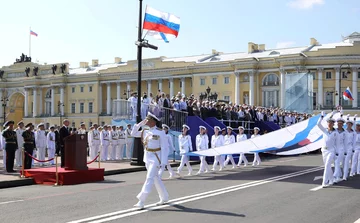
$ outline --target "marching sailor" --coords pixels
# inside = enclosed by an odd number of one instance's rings
[[[232,135],[232,132],[233,128],[229,126],[227,128],[227,134],[224,138],[224,145],[228,145],[234,143],[235,143],[235,137],[236,136]],[[226,167],[228,164],[230,160],[233,166],[232,169],[236,168],[235,167],[235,162],[232,155],[227,155],[227,158],[224,163],[224,167]]]
[[[332,162],[334,161],[335,155],[338,136],[338,132],[333,128],[335,121],[333,118],[333,115],[335,112],[327,119],[328,127],[326,128],[323,127],[322,122],[324,116],[324,112],[322,112],[321,118],[318,120],[317,125],[319,128],[323,133],[323,145],[321,149],[324,165],[324,170],[322,186],[327,187],[333,185],[334,181],[333,176],[333,172],[331,166]]]
[[[254,158],[252,166],[258,165],[256,166],[260,165],[261,161],[259,154],[256,151],[254,154]],[[250,137],[253,138],[258,137],[260,136],[259,131],[261,130],[257,127],[254,128],[254,134]]]
[[[360,123],[356,123],[356,143],[353,152],[352,162],[351,171],[350,175],[351,177],[356,175],[357,173],[359,176],[360,172],[360,161],[359,163],[360,155]]]
[[[126,135],[122,125],[118,129],[118,133],[119,137],[118,141],[119,149],[117,151],[116,159],[121,160],[123,159],[125,146],[126,144]]]
[[[2,133],[2,135],[5,140],[6,163],[6,170],[8,173],[12,173],[15,172],[13,168],[14,166],[15,153],[18,148],[17,141],[17,135],[13,128],[14,124],[14,121],[9,121],[4,124],[6,128]]]
[[[220,132],[221,128],[219,126],[215,126],[214,129],[215,134],[212,136],[211,141],[211,148],[216,148],[224,145],[224,136],[220,134]],[[214,161],[212,171],[215,171],[216,169],[217,164],[218,162],[220,167],[219,171],[222,171],[224,167],[224,162],[221,155],[217,155],[214,157]]]
[[[243,141],[248,139],[247,138],[246,134],[244,134],[244,128],[243,126],[239,126],[238,128],[239,130],[239,134],[237,136],[237,142]],[[241,163],[244,162],[244,167],[247,166],[248,162],[248,161],[244,153],[240,153],[239,161],[238,162],[237,166],[240,167]]]
[[[179,148],[181,157],[181,162],[177,170],[177,175],[181,176],[180,175],[180,173],[184,166],[186,163],[186,165],[188,169],[188,175],[189,177],[192,173],[192,167],[190,166],[189,157],[190,156],[184,155],[187,153],[191,151],[192,151],[192,144],[191,137],[189,134],[190,127],[186,125],[183,125],[183,127],[182,134],[180,134],[178,140],[179,144]]]
[[[342,113],[341,116],[341,117],[337,119],[337,123],[338,127],[337,129],[338,135],[337,133],[337,138],[336,142],[337,142],[335,154],[335,163],[334,178],[334,182],[337,183],[339,182],[342,176],[341,164],[344,164],[345,156],[345,139],[346,133],[344,128],[343,127],[343,123],[344,125],[345,121],[342,117]]]
[[[99,128],[97,124],[93,124],[94,130],[89,132],[90,137],[89,135],[90,154],[90,158],[91,160],[95,159],[95,158],[100,150],[100,133]]]
[[[349,177],[350,162],[352,157],[353,151],[355,147],[356,143],[356,133],[353,129],[353,126],[354,122],[349,119],[349,115],[348,114],[346,125],[347,123],[347,128],[345,133],[345,160],[343,166],[343,172],[344,170],[343,176],[343,180],[345,180],[346,182],[348,175]],[[356,114],[354,120],[355,122],[356,120]]]
[[[200,132],[196,137],[196,150],[198,151],[207,150],[209,145],[209,139],[207,134],[206,133],[206,127],[202,126],[199,126]],[[198,175],[205,172],[206,173],[210,170],[206,161],[206,157],[204,156],[200,156],[200,162],[201,160],[200,167],[200,168],[196,175]]]
[[[168,134],[169,128],[167,125],[163,124],[162,127],[165,132],[168,144],[168,146],[163,148],[168,151],[166,151],[167,157],[168,157],[171,151],[172,154],[175,150],[173,143],[173,141],[171,135]],[[172,169],[170,164],[167,159],[166,167],[170,174],[169,179],[172,179],[174,176],[174,171]],[[161,179],[164,169],[164,168],[161,168],[159,172],[159,175]]]
[[[18,126],[18,128],[16,130],[17,138],[17,142],[18,148],[15,153],[16,166],[19,167],[23,166],[22,165],[22,149],[24,141],[23,136],[22,138],[22,134],[24,131],[24,123],[22,121],[17,124]]]
[[[47,139],[48,156],[48,159],[51,159],[55,157],[55,132],[54,134],[55,127],[53,126],[50,127],[50,132],[48,133],[46,137]],[[50,165],[54,165],[54,160],[52,160],[51,162],[50,160]]]
[[[134,139],[131,134],[132,130],[131,128],[131,124],[127,124],[127,128],[125,132],[126,144],[126,159],[131,159],[131,151],[134,141]]]
[[[47,138],[46,140],[45,128],[44,123],[40,123],[37,127],[38,129],[35,134],[35,140],[37,151],[37,158],[40,160],[45,160],[46,146]],[[38,164],[41,166],[45,166],[45,164],[43,163]]]
[[[112,127],[112,130],[110,134],[111,134],[111,153],[110,157],[112,161],[113,160],[117,159],[116,154],[116,153],[118,149],[118,144],[119,134],[117,130],[116,131],[116,127],[114,124]]]
[[[166,165],[168,157],[167,156],[167,152],[164,148],[168,147],[168,142],[165,133],[162,129],[156,127],[156,125],[160,120],[154,115],[149,112],[147,118],[137,124],[135,124],[133,129],[131,132],[131,136],[136,137],[141,139],[144,145],[144,156],[143,160],[145,163],[147,171],[146,179],[143,186],[141,192],[137,196],[139,202],[133,206],[141,208],[144,208],[144,203],[146,199],[150,193],[154,184],[156,185],[156,189],[159,195],[160,200],[156,205],[162,205],[169,201],[169,196],[167,191],[158,173],[160,169]],[[146,124],[150,129],[143,129]],[[139,131],[140,127],[143,127],[142,131]]]

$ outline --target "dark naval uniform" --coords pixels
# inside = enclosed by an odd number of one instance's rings
[[[22,135],[24,139],[24,150],[31,155],[33,154],[33,152],[35,145],[35,138],[34,134],[30,128],[31,123],[25,126],[27,127],[26,131],[24,131]],[[30,156],[26,155],[25,156],[25,160],[24,169],[31,169],[32,163],[32,159]]]
[[[15,153],[18,148],[17,141],[17,137],[16,132],[12,129],[7,128],[3,131],[2,136],[4,137],[5,141],[6,161],[6,171],[9,172],[15,172],[13,168],[14,166]],[[6,128],[7,127],[11,124],[13,125],[14,123],[13,121],[9,121],[5,123]]]

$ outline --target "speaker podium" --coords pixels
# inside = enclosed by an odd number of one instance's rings
[[[64,138],[65,146],[65,170],[88,170],[87,163],[87,138],[86,134],[74,134]]]

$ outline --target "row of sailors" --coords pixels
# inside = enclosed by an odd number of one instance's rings
[[[120,160],[124,159],[124,151],[126,151],[126,159],[131,159],[131,149],[133,145],[134,139],[131,135],[131,124],[128,124],[126,129],[124,130],[123,126],[116,126],[106,125],[102,127],[97,126],[95,123],[90,129],[88,133],[88,139],[90,159],[92,160],[96,158],[99,151],[100,153],[100,157],[101,161],[112,160]],[[124,149],[126,145],[126,150]]]
[[[192,145],[191,136],[187,133],[189,133],[190,127],[184,124],[183,127],[182,134],[178,136],[179,149],[179,153],[181,156],[181,162],[177,170],[176,174],[180,176],[180,173],[186,164],[188,171],[188,175],[192,175],[192,168],[189,161],[189,156],[185,155],[187,153],[192,151]],[[211,148],[216,148],[222,146],[227,145],[245,140],[247,140],[247,136],[244,132],[244,127],[239,126],[239,133],[236,137],[236,142],[235,137],[232,133],[233,129],[232,127],[227,127],[227,133],[225,136],[221,134],[221,129],[219,126],[215,126],[214,129],[215,134],[211,138]],[[199,133],[196,137],[196,150],[200,151],[209,149],[209,138],[206,132],[206,127],[202,126],[199,126]],[[226,160],[224,156],[219,155],[214,157],[214,162],[211,171],[215,171],[218,164],[220,165],[219,171],[222,171],[231,161],[232,168],[236,168],[236,164],[232,156],[233,155],[227,155]],[[196,175],[209,172],[209,167],[205,158],[205,156],[200,156],[200,168]],[[239,167],[243,162],[245,167],[246,165],[247,167],[248,161],[244,154],[241,152],[237,166]],[[261,164],[261,160],[258,153],[254,153],[253,167]],[[252,138],[260,136],[259,131],[261,130],[257,127],[254,128],[254,134],[250,137]],[[169,167],[170,178],[174,178],[174,173]]]
[[[349,119],[349,114],[346,121],[341,116],[338,120],[333,119],[333,115],[338,111],[335,111],[327,120],[327,128],[324,128],[321,123],[324,116],[324,112],[316,125],[323,131],[323,144],[321,149],[323,160],[325,166],[324,170],[322,186],[327,187],[342,180],[347,180],[349,176],[352,177],[356,175],[360,175],[360,123],[356,123],[356,115],[353,121]],[[337,122],[338,128],[334,128],[334,122]],[[333,162],[335,167],[333,173],[332,166]],[[347,126],[345,130],[343,127],[345,122]],[[355,123],[355,131],[353,128]]]

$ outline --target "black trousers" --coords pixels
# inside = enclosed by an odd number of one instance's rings
[[[25,160],[24,169],[31,169],[32,165],[32,159],[29,155],[25,154]],[[24,143],[24,147],[25,151],[31,155],[33,155],[34,145],[32,144]]]
[[[61,167],[64,168],[65,166],[65,149],[64,145],[61,145],[60,149],[61,157]]]
[[[16,148],[17,150],[17,145],[13,143],[7,143],[5,144],[6,156],[6,171],[8,172],[12,172],[14,167],[15,154]]]

